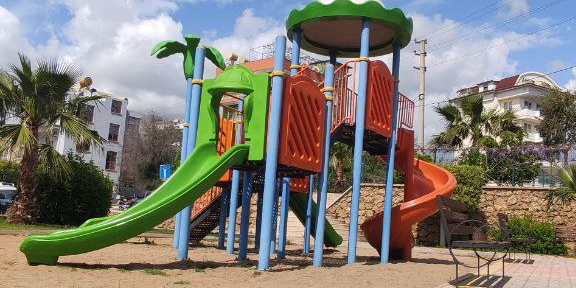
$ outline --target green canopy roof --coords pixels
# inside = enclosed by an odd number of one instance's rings
[[[328,55],[331,50],[339,51],[338,57],[358,57],[360,48],[360,37],[363,18],[371,18],[370,33],[370,51],[369,56],[375,56],[384,55],[392,52],[394,42],[398,40],[402,48],[409,44],[413,28],[412,19],[406,17],[402,10],[397,8],[387,9],[378,2],[370,0],[363,3],[355,3],[349,0],[335,0],[327,5],[319,2],[311,2],[302,9],[293,9],[286,21],[287,36],[292,41],[294,32],[299,26],[302,30],[301,48],[308,51],[322,55]]]

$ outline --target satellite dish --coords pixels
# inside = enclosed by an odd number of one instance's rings
[[[93,80],[89,77],[87,77],[83,78],[80,82],[80,89],[89,87],[90,86],[93,84]]]

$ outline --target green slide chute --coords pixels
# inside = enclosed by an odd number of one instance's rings
[[[216,143],[207,143],[198,146],[172,177],[147,198],[123,213],[114,216],[94,219],[77,228],[44,235],[33,235],[28,237],[22,242],[20,249],[26,256],[29,264],[42,264],[55,265],[59,256],[79,254],[96,250],[127,240],[151,229],[174,215],[199,197],[217,183],[221,176],[229,169],[244,162],[248,156],[249,150],[249,145],[238,145],[234,146],[222,155],[217,155]]]
[[[305,225],[306,205],[308,195],[299,193],[292,193],[290,196],[290,202],[289,204],[291,209],[300,221],[301,223]],[[341,244],[343,240],[341,236],[337,233],[328,221],[326,220],[325,224],[324,239],[324,244],[328,247],[336,247]],[[316,217],[312,217],[311,235],[315,235]],[[312,215],[317,215],[317,205],[313,201],[312,206]]]

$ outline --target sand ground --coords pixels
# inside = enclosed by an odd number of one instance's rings
[[[311,266],[311,258],[302,256],[301,246],[291,244],[287,247],[288,259],[278,262],[272,259],[270,272],[260,272],[255,269],[258,255],[252,249],[247,262],[238,262],[235,256],[216,249],[214,241],[205,241],[202,247],[193,247],[190,252],[190,261],[175,261],[176,252],[171,246],[170,238],[149,238],[154,243],[146,242],[141,238],[134,238],[126,242],[86,254],[61,257],[58,266],[28,266],[24,256],[17,248],[25,236],[0,235],[0,287],[274,287],[388,287],[392,288],[435,287],[448,281],[454,277],[454,268],[449,255],[415,249],[414,258],[411,262],[399,262],[384,266],[378,263],[378,254],[371,248],[358,248],[358,263],[354,265],[346,265],[346,246],[344,245],[337,250],[328,250],[325,254],[325,268],[316,268]]]

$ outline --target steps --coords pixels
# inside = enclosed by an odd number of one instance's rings
[[[348,242],[349,232],[349,225],[347,224],[343,221],[335,218],[329,215],[325,216],[330,222],[335,230],[336,230],[338,234],[342,236],[344,242]],[[357,232],[357,241],[360,242],[367,242],[361,229],[360,230],[360,225],[358,225]]]

